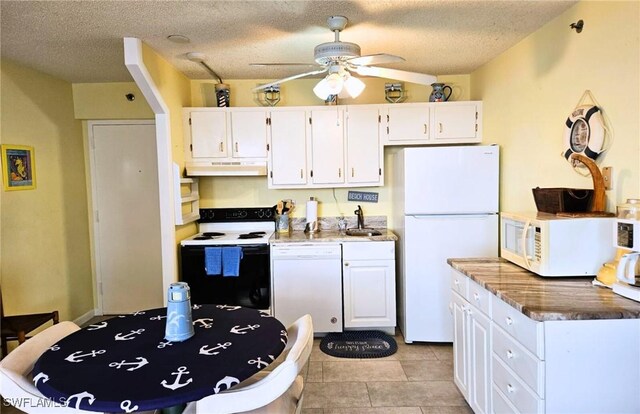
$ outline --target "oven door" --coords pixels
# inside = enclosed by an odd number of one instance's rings
[[[181,280],[190,285],[191,300],[193,304],[213,304],[236,305],[259,309],[268,309],[270,302],[270,270],[269,245],[242,245],[243,256],[240,262],[239,277],[224,277],[220,275],[207,275],[205,269],[204,245],[181,246]]]

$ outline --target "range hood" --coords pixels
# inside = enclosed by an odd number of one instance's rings
[[[266,161],[249,161],[237,162],[233,161],[231,162],[190,162],[186,163],[186,176],[265,176],[267,175],[267,170]]]

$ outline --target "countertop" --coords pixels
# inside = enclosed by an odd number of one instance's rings
[[[307,233],[295,230],[288,233],[276,233],[270,238],[269,243],[272,244],[287,243],[320,242],[352,242],[375,241],[397,241],[398,239],[396,235],[391,231],[387,229],[376,229],[383,234],[379,236],[349,236],[345,233],[337,230],[324,230],[314,233]]]
[[[558,278],[543,278],[501,258],[479,258],[461,259],[451,258],[446,261],[453,267],[504,301],[530,318],[537,321],[609,319],[640,319],[640,303],[613,293],[610,289],[591,285],[594,277]]]

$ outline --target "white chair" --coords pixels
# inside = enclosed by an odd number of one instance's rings
[[[67,407],[59,404],[54,404],[43,395],[34,385],[30,378],[30,374],[37,359],[49,348],[63,338],[80,329],[74,322],[63,321],[40,332],[27,341],[21,344],[0,361],[0,393],[6,401],[16,406],[20,410],[30,414],[50,413],[55,414],[77,414],[84,413],[91,414],[91,412]]]
[[[262,371],[234,388],[202,399],[188,404],[183,414],[272,413],[276,414],[289,413],[297,413],[301,412],[304,383],[299,373],[307,362],[310,355],[313,342],[313,325],[311,316],[307,314],[296,321],[288,328],[288,343],[284,352],[288,352],[283,362],[271,371]]]

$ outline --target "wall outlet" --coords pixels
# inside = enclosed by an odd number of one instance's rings
[[[603,167],[602,172],[604,182],[605,186],[605,190],[610,190],[613,188],[612,185],[612,167]]]

